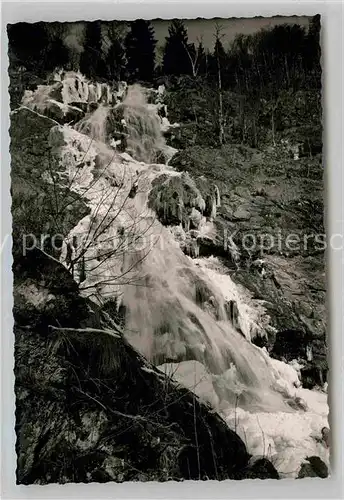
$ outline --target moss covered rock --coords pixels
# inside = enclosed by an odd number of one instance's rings
[[[201,193],[194,182],[186,172],[180,175],[174,175],[170,176],[164,174],[155,180],[149,196],[149,206],[154,209],[162,223],[166,225],[177,225],[181,224],[185,227],[190,228],[190,220],[197,225],[196,218],[200,224],[200,219],[206,207],[206,205]]]

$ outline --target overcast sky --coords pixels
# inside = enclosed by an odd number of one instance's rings
[[[294,16],[292,17],[282,17],[277,17],[265,18],[261,17],[251,18],[211,19],[203,19],[185,20],[184,22],[188,32],[189,41],[196,43],[202,37],[205,48],[212,48],[214,43],[214,35],[216,20],[223,28],[222,34],[224,34],[223,43],[225,47],[231,42],[238,33],[249,34],[253,33],[263,28],[279,24],[290,23],[296,23],[301,25],[308,26],[310,18],[305,16],[301,17]],[[168,27],[171,21],[158,19],[151,22],[155,30],[155,35],[158,42],[158,47],[165,43],[165,38],[168,34]]]

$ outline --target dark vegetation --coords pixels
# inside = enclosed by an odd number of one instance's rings
[[[79,70],[91,79],[113,81],[125,80],[151,84],[164,82],[168,88],[168,107],[171,121],[181,122],[182,126],[177,135],[171,139],[171,144],[181,148],[198,144],[212,147],[226,143],[239,143],[261,148],[267,145],[276,145],[282,139],[300,145],[300,153],[309,156],[321,152],[321,77],[319,37],[320,29],[320,15],[312,18],[307,29],[297,24],[280,25],[249,35],[237,35],[229,47],[218,24],[214,30],[214,45],[212,50],[205,49],[201,39],[197,46],[189,41],[187,31],[182,20],[171,21],[161,61],[156,58],[156,42],[150,21],[138,20],[131,23],[94,21],[85,24],[85,28],[76,35],[71,34],[71,25],[67,23],[20,23],[8,26],[10,49],[10,72],[15,82],[10,89],[12,106],[17,106],[24,89],[43,82],[55,68]]]

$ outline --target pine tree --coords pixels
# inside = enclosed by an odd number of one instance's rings
[[[182,20],[176,19],[171,22],[171,23],[168,29],[169,35],[166,39],[165,48],[163,58],[163,69],[165,74],[179,76],[183,74],[192,74],[192,65],[190,61],[190,56],[189,52],[191,47],[188,43],[188,38],[187,31]]]
[[[224,142],[224,128],[223,105],[223,94],[222,87],[223,71],[226,59],[226,55],[221,41],[222,35],[221,33],[222,27],[216,24],[215,31],[214,57],[216,61],[217,76],[218,92],[218,132],[219,142],[221,146]]]
[[[48,30],[48,40],[45,52],[45,68],[50,71],[59,68],[64,68],[68,65],[69,59],[69,53],[68,49],[64,43],[64,39],[66,31],[64,23],[53,23],[48,25],[47,32]]]
[[[202,41],[200,41],[197,50],[197,54],[198,74],[201,75],[206,75],[207,73],[207,59],[206,55]]]
[[[311,18],[308,32],[305,43],[304,55],[305,63],[307,69],[312,72],[315,85],[319,88],[321,87],[321,67],[320,62],[321,52],[320,41],[321,19],[320,15],[316,15]]]
[[[34,70],[37,75],[44,69],[45,52],[48,41],[48,36],[45,23],[42,22],[30,24],[30,23],[21,22],[14,24],[9,24],[7,28],[9,41],[9,49],[12,61],[14,56],[16,63],[25,67],[30,70]]]
[[[130,80],[138,80],[146,82],[150,82],[153,80],[155,69],[155,51],[156,41],[154,37],[154,30],[149,21],[140,19],[131,23],[129,32],[125,40],[126,52],[128,62],[127,67]]]
[[[109,30],[109,34],[110,44],[106,58],[106,63],[107,73],[108,77],[112,80],[119,81],[126,79],[126,66],[127,62],[126,58],[124,42],[124,37],[116,23],[113,23]]]
[[[226,53],[220,38],[215,38],[214,48],[209,58],[209,74],[212,80],[218,80],[218,68],[220,65],[222,77],[224,81],[226,73],[228,62],[228,57]]]
[[[83,74],[92,79],[101,78],[106,77],[106,69],[103,57],[102,46],[102,40],[101,21],[95,21],[93,22],[88,22],[87,24],[85,37],[84,50],[81,55],[80,62],[80,70]]]

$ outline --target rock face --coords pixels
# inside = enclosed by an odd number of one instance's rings
[[[225,145],[221,151],[205,147],[189,147],[175,155],[170,164],[180,171],[188,170],[198,187],[215,184],[219,186],[221,198],[214,220],[215,234],[210,238],[198,238],[199,256],[218,256],[231,270],[231,278],[249,290],[257,301],[264,301],[264,306],[271,319],[271,325],[277,332],[274,356],[280,359],[300,358],[304,367],[303,380],[309,389],[326,381],[327,360],[324,253],[323,194],[323,173],[319,157],[301,158],[297,162],[286,158],[283,163],[267,151],[260,151],[238,145]],[[300,332],[296,336],[292,333],[287,339],[286,332]],[[229,235],[232,241],[232,246],[225,240]],[[269,351],[274,346],[270,342]]]
[[[82,197],[69,189],[69,181],[65,176],[64,180],[59,155],[55,153],[62,135],[59,129],[59,124],[54,120],[22,106],[11,113],[11,125],[10,129],[11,139],[11,177],[13,229],[13,249],[14,253],[22,254],[26,244],[30,246],[34,244],[47,249],[51,243],[48,236],[42,240],[43,235],[59,235],[63,238],[89,211]],[[56,249],[50,248],[50,253],[58,257],[59,251],[56,237]],[[62,173],[58,178],[57,172]]]
[[[67,270],[51,257],[36,249],[30,252],[14,265],[15,287],[15,358],[16,382],[17,482],[21,484],[60,482],[93,482],[143,480],[245,478],[249,458],[244,443],[227,425],[192,393],[175,385],[161,372],[152,366],[128,344],[109,315],[79,296],[77,287]]]

